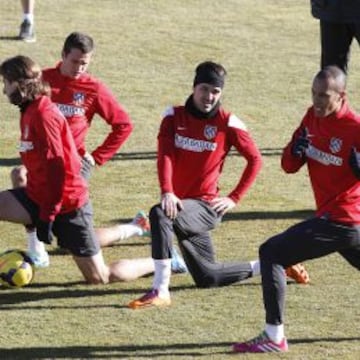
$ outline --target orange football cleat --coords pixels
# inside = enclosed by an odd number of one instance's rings
[[[295,280],[297,283],[302,284],[306,284],[310,282],[309,274],[308,273],[303,264],[299,263],[288,267],[285,271],[287,276]]]
[[[160,298],[158,294],[158,290],[154,289],[153,289],[138,299],[131,301],[128,305],[129,308],[134,309],[138,309],[150,307],[162,307],[169,306],[171,305],[171,301],[170,297],[166,298]]]

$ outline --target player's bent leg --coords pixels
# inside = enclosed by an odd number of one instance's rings
[[[30,215],[27,211],[22,205],[10,191],[7,190],[0,192],[0,221],[6,221],[23,224],[31,224],[32,222]]]
[[[120,260],[109,265],[110,273],[109,282],[125,281],[131,281],[150,274],[155,271],[154,260],[151,257],[147,258],[125,259]]]
[[[107,247],[112,245],[118,241],[119,239],[118,233],[117,226],[112,226],[114,227],[109,227],[105,228],[105,227],[95,229],[97,239],[98,239],[101,248],[102,247]]]
[[[252,270],[250,262],[245,262],[219,263],[214,260],[211,243],[209,242],[207,256],[204,256],[205,246],[198,248],[193,244],[206,244],[207,240],[208,234],[203,234],[196,237],[197,241],[191,241],[192,239],[180,241],[180,244],[184,257],[190,273],[197,287],[204,288],[227,286],[237,282],[245,280],[252,276]]]
[[[83,257],[73,256],[74,259],[77,265],[87,282],[91,284],[105,284],[111,282],[120,282],[131,281],[154,272],[154,262],[152,258],[124,259],[113,263],[108,266],[105,264],[101,251],[98,254],[87,257]]]
[[[46,251],[45,244],[37,239],[36,231],[35,227],[31,226],[26,228],[27,246],[27,252],[33,261],[35,268],[47,268],[50,264],[50,260],[48,252]],[[27,170],[24,165],[20,165],[13,168],[10,174],[10,176],[13,188],[25,188],[27,183]]]
[[[82,274],[86,282],[90,284],[105,284],[109,283],[110,271],[109,267],[105,264],[101,250],[96,255],[85,257],[81,257],[73,255],[74,260]]]

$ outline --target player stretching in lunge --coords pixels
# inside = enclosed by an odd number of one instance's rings
[[[286,280],[284,268],[300,261],[318,258],[337,252],[351,265],[360,271],[360,152],[360,117],[350,109],[346,99],[346,76],[337,66],[329,66],[320,71],[313,80],[312,89],[313,106],[309,108],[300,125],[295,131],[289,144],[285,147],[282,157],[282,167],[286,173],[296,173],[306,164],[316,203],[316,214],[314,218],[304,221],[269,239],[259,249],[261,266],[263,297],[266,314],[265,330],[258,336],[251,340],[233,345],[233,351],[243,353],[283,352],[289,350],[284,331],[284,315]]]
[[[4,61],[0,66],[0,74],[3,78],[4,92],[11,103],[18,106],[20,110],[20,144],[19,148],[21,159],[28,172],[26,186],[0,192],[0,220],[29,225],[35,225],[39,240],[50,245],[53,233],[57,237],[59,245],[69,251],[86,281],[92,284],[132,280],[152,272],[154,264],[152,258],[136,260],[121,260],[106,266],[92,224],[92,210],[89,203],[87,183],[81,174],[81,162],[68,123],[56,106],[49,98],[50,89],[42,80],[40,67],[28,57],[17,56]]]
[[[175,232],[188,269],[197,286],[203,288],[228,285],[248,278],[259,273],[259,261],[248,262],[220,263],[215,261],[214,251],[210,231],[219,224],[223,215],[240,201],[254,181],[261,167],[261,156],[244,123],[235,115],[224,110],[220,102],[224,86],[226,71],[222,65],[210,61],[198,64],[193,85],[193,93],[187,100],[185,106],[172,107],[167,110],[162,121],[158,137],[158,174],[161,191],[161,203],[153,207],[150,212],[150,218],[152,237],[152,256],[155,262],[155,273],[151,290],[143,296],[131,302],[128,307],[135,309],[151,306],[165,306],[171,303],[169,290],[171,270],[171,247]],[[219,196],[218,182],[226,156],[233,146],[245,159],[247,163],[234,189],[226,196]]]

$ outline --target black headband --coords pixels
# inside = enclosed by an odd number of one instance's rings
[[[224,86],[224,76],[220,75],[215,71],[211,69],[203,69],[199,71],[198,71],[195,76],[193,85],[194,87],[199,84],[201,83],[205,83],[213,85],[213,86],[223,88]]]

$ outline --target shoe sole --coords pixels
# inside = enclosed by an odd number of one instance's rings
[[[142,303],[138,302],[135,301],[128,304],[128,307],[134,310],[152,307],[166,307],[171,305],[171,300],[158,300],[154,301]]]

